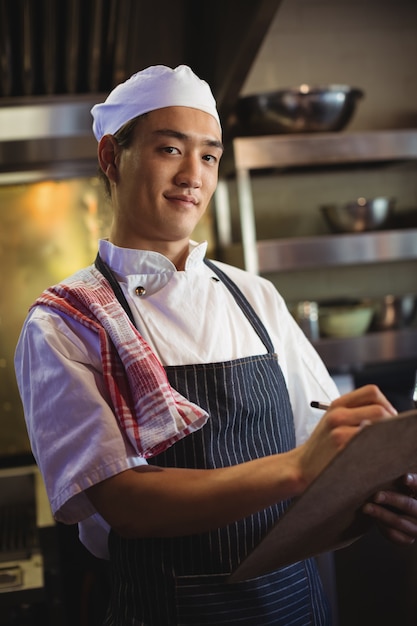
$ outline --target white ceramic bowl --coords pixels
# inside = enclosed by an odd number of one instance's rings
[[[363,335],[369,329],[374,313],[374,308],[370,303],[364,302],[352,304],[347,303],[343,304],[323,304],[319,305],[319,329],[322,336],[342,338],[347,337],[351,337]]]

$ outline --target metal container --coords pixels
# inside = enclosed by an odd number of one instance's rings
[[[343,204],[324,205],[320,207],[323,215],[328,225],[333,232],[346,233],[362,232],[380,229],[384,227],[389,221],[392,216],[395,204],[395,199],[381,196],[370,199],[361,197],[354,201]]]
[[[384,296],[382,299],[375,302],[375,312],[372,324],[373,330],[384,330],[395,329],[407,326],[413,321],[417,312],[417,296],[414,294],[407,294],[402,296],[388,295]]]
[[[319,340],[319,335],[318,308],[317,302],[311,301],[302,301],[296,304],[294,312],[294,317],[306,336],[312,341]]]
[[[364,96],[364,92],[360,89],[344,85],[314,86],[304,84],[298,87],[245,96],[238,100],[235,112],[239,134],[248,135],[256,135],[282,133],[302,133],[339,131],[347,126],[356,108],[358,100]]]

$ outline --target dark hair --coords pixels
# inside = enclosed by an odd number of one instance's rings
[[[116,131],[113,136],[117,143],[121,148],[128,148],[131,144],[133,140],[134,132],[137,126],[138,120],[144,118],[147,114],[145,113],[134,118],[125,123],[120,129]],[[102,182],[104,186],[106,194],[109,198],[111,193],[110,188],[110,183],[105,173],[100,166],[98,169],[98,177]]]

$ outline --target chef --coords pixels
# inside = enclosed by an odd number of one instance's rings
[[[325,367],[289,313],[281,296],[269,281],[206,257],[206,244],[189,239],[215,191],[223,148],[220,121],[211,89],[187,67],[153,66],[135,74],[92,109],[100,169],[108,187],[114,215],[108,239],[100,240],[95,263],[44,292],[29,311],[16,350],[16,371],[33,452],[42,473],[56,520],[79,525],[81,540],[96,557],[109,559],[113,584],[105,626],[202,625],[330,624],[329,610],[314,560],[298,562],[256,579],[226,585],[227,577],[284,514],[292,498],[299,496],[366,421],[370,424],[397,413],[378,388],[370,384],[340,397]],[[417,503],[400,490],[376,495],[366,508],[390,538],[406,545],[417,536]],[[331,404],[324,414],[309,407],[312,398]],[[417,476],[404,478],[411,490],[417,487]]]

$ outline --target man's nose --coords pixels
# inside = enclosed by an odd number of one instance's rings
[[[190,156],[183,159],[181,163],[181,166],[176,174],[175,179],[176,184],[183,187],[196,188],[200,187],[202,183],[202,169],[201,171],[202,164],[199,156]]]

